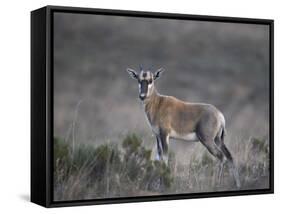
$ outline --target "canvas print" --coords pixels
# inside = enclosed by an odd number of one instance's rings
[[[146,196],[168,195],[268,189],[270,184],[270,151],[269,147],[270,117],[270,34],[269,25],[191,20],[186,20],[63,12],[55,12],[53,16],[53,97],[54,101],[53,110],[54,115],[53,130],[53,198],[55,202],[66,201]]]

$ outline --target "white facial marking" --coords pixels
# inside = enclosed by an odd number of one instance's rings
[[[140,76],[140,80],[143,80],[144,79],[143,76],[144,71],[141,71]]]

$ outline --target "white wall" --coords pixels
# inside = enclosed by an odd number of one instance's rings
[[[0,37],[1,69],[0,100],[1,104],[0,119],[1,132],[0,149],[1,166],[0,189],[0,213],[10,213],[14,211],[34,213],[40,212],[45,213],[104,213],[168,213],[172,212],[193,213],[219,212],[236,213],[265,213],[276,210],[280,202],[281,197],[280,188],[280,156],[281,148],[278,141],[281,137],[277,121],[275,128],[276,132],[275,145],[275,195],[246,196],[205,199],[200,199],[143,203],[108,205],[69,208],[51,209],[47,210],[28,202],[29,198],[29,187],[30,171],[29,167],[30,143],[30,53],[30,11],[46,5],[57,5],[120,9],[167,12],[195,14],[275,19],[275,121],[280,120],[280,100],[277,96],[281,90],[280,61],[281,22],[280,8],[277,0],[255,1],[236,0],[231,1],[219,0],[206,1],[200,0],[194,1],[180,0],[166,1],[162,0],[156,1],[142,0],[138,1],[120,0],[102,0],[98,1],[88,0],[78,2],[65,0],[57,1],[30,0],[20,1],[9,0],[1,2]]]

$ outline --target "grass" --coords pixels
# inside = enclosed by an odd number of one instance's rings
[[[236,188],[233,176],[230,172],[228,167],[226,164],[224,169],[221,183],[218,183],[218,173],[219,165],[218,161],[207,152],[205,148],[201,147],[197,149],[195,149],[189,161],[184,165],[179,163],[173,175],[174,179],[170,193],[183,193],[206,192],[219,191],[240,190]],[[237,168],[238,168],[240,180],[242,185],[240,189],[263,189],[269,187],[269,155],[268,144],[267,140],[251,139],[247,141],[238,142],[237,144],[242,145],[236,151],[234,150],[233,154]]]
[[[54,196],[55,200],[72,200],[98,198],[114,197],[143,195],[145,194],[150,195],[159,190],[160,181],[161,179],[161,188],[167,189],[171,186],[172,180],[170,169],[160,162],[151,160],[151,151],[142,146],[142,142],[140,138],[133,134],[126,136],[122,143],[122,148],[112,144],[106,144],[95,147],[88,145],[80,145],[73,151],[67,143],[57,138],[54,141],[54,154],[55,162],[54,170]]]
[[[184,163],[176,159],[176,153],[171,152],[168,167],[158,161],[153,160],[152,155],[152,151],[144,146],[140,137],[135,134],[128,134],[122,141],[120,145],[108,143],[97,146],[80,144],[76,146],[74,150],[70,143],[64,141],[58,138],[54,138],[54,197],[55,201],[66,200],[73,200],[120,197],[183,193],[237,190],[232,176],[226,166],[223,175],[223,180],[219,185],[217,181],[218,173],[218,162],[202,146],[194,149],[189,159]],[[241,189],[252,189],[267,188],[269,180],[269,154],[268,141],[264,139],[251,138],[247,141],[239,142],[235,143],[239,145],[233,155],[236,160],[236,164],[239,170],[242,185]]]

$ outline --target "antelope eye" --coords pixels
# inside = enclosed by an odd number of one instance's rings
[[[150,79],[149,82],[150,85],[152,83],[152,79]]]

